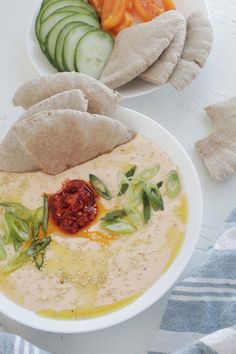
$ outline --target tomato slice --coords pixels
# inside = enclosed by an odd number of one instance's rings
[[[153,19],[154,17],[158,16],[165,11],[165,10],[158,6],[155,0],[133,0],[133,5],[137,13],[143,21],[149,21]]]
[[[130,11],[131,12],[133,5],[133,0],[126,0],[126,5],[127,3],[126,7],[127,11]]]
[[[107,30],[112,28],[118,25],[122,20],[124,16],[126,9],[127,4],[126,0],[112,0],[114,1],[108,0],[104,0],[102,11],[102,26],[104,30]]]
[[[117,34],[124,29],[131,26],[134,23],[134,19],[131,13],[127,11],[126,11],[122,20],[118,25],[113,28],[112,27],[112,32],[113,34]]]
[[[164,8],[166,11],[171,10],[175,10],[176,8],[176,6],[173,0],[162,0],[162,1]]]
[[[103,4],[104,0],[89,0],[90,4],[95,7],[95,8],[98,12],[101,16]]]

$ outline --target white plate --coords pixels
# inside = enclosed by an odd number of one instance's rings
[[[49,62],[42,52],[40,48],[37,40],[35,34],[35,22],[39,9],[40,5],[37,6],[34,14],[31,19],[28,32],[26,41],[27,49],[30,59],[33,65],[37,72],[41,75],[48,75],[57,72],[57,71]],[[122,94],[124,98],[130,98],[149,93],[158,89],[159,88],[141,79],[136,78],[129,83],[119,88],[118,91]],[[193,12],[199,10],[208,16],[208,10],[206,0],[175,0],[176,5],[178,10],[186,17]],[[39,0],[39,4],[41,4],[42,0]]]
[[[96,318],[85,320],[67,321],[50,319],[38,316],[38,315],[15,304],[0,293],[0,311],[7,316],[27,326],[35,328],[44,331],[66,333],[75,333],[88,332],[109,327],[129,319],[145,310],[164,295],[168,291],[178,278],[183,271],[190,259],[199,235],[202,217],[202,197],[200,185],[198,177],[194,167],[190,159],[178,141],[168,132],[164,128],[154,121],[139,113],[120,106],[112,117],[124,123],[129,129],[141,134],[158,144],[164,152],[168,154],[176,165],[178,166],[183,178],[183,182],[188,202],[189,212],[189,218],[184,243],[180,252],[166,273],[150,288],[141,296],[136,300],[125,307],[112,313]]]

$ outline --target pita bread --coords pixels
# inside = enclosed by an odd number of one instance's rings
[[[179,18],[179,22],[176,27],[176,33],[173,40],[169,46],[162,54],[153,65],[140,75],[141,78],[155,85],[160,86],[166,84],[169,78],[176,66],[181,56],[183,49],[185,41],[186,33],[186,21],[183,15],[176,11],[176,15],[178,14]]]
[[[31,156],[20,143],[17,138],[12,128],[6,135],[0,145],[0,170],[12,172],[17,172],[34,171],[39,169],[39,167],[34,161]],[[72,109],[80,111],[87,111],[88,101],[83,92],[78,89],[74,89],[76,90],[67,91],[60,93],[40,102],[33,106],[22,115],[18,120],[22,120],[32,115],[41,111],[47,110],[64,109]]]
[[[58,73],[32,80],[25,83],[17,90],[13,99],[13,104],[16,106],[21,106],[25,109],[28,109],[37,103],[50,97],[58,93],[74,89],[81,89],[85,94],[89,100],[88,107],[88,111],[91,113],[107,114],[108,115],[113,112],[121,100],[121,95],[118,93],[113,91],[105,85],[93,78],[81,73],[70,72],[66,72],[62,73]]]
[[[207,168],[213,180],[217,182],[220,182],[233,174],[236,170],[236,97],[235,97],[224,102],[207,107],[205,109],[214,125],[214,132],[208,137],[196,143],[196,148]]]
[[[176,32],[176,27],[179,22],[179,13],[176,11],[169,11],[148,22],[139,24],[128,28],[122,31],[117,35],[113,51],[101,76],[100,81],[112,88],[120,87],[133,79],[149,68],[160,56],[163,52],[170,44]]]
[[[213,33],[211,24],[209,20],[205,15],[200,12],[195,12],[187,18],[187,32],[186,39],[182,55],[180,60],[171,76],[170,75],[169,81],[177,90],[181,90],[191,83],[199,73],[201,68],[205,65],[207,59],[211,51],[213,43]]]
[[[104,153],[111,151],[115,146],[123,144],[129,141],[133,136],[122,123],[105,116],[97,115],[93,115],[83,112],[77,112],[73,110],[57,110],[53,111],[46,111],[38,113],[21,121],[17,122],[13,129],[18,139],[27,151],[29,151],[33,159],[45,173],[55,175],[71,167],[75,166]]]

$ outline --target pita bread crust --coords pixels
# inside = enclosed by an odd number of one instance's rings
[[[211,24],[208,18],[202,13],[198,11],[190,15],[187,19],[187,30],[186,39],[181,58],[178,64],[169,79],[169,81],[177,90],[181,90],[190,84],[196,77],[200,73],[200,69],[204,66],[209,55],[211,51],[213,43],[213,33]]]
[[[58,73],[42,77],[29,81],[24,84],[17,90],[13,99],[13,104],[16,106],[21,106],[25,109],[27,109],[39,102],[61,92],[76,89],[83,90],[89,101],[88,108],[89,113],[111,114],[115,109],[121,100],[121,95],[117,92],[111,90],[110,88],[93,78],[81,73],[71,72],[65,72],[63,73]]]
[[[159,58],[162,53],[170,44],[175,34],[176,26],[179,22],[179,16],[177,11],[169,11],[149,22],[139,24],[130,27],[122,31],[117,35],[114,47],[110,57],[101,76],[100,81],[112,88],[120,87],[133,79],[145,71]]]
[[[105,116],[97,115],[93,115],[83,112],[78,112],[71,110],[56,110],[54,111],[46,111],[38,113],[19,122],[13,127],[15,134],[24,146],[26,150],[30,152],[33,158],[43,171],[49,174],[55,175],[71,167],[75,166],[91,159],[97,156],[110,151],[117,146],[125,143],[132,139],[133,134],[128,131],[126,126],[119,122]]]
[[[214,125],[215,130],[210,136],[196,143],[195,145],[198,152],[209,172],[213,180],[217,182],[221,182],[233,174],[236,170],[236,97],[235,97],[224,102],[209,106],[205,108]]]
[[[199,74],[201,69],[200,68],[196,63],[191,61],[187,61],[181,58],[178,62],[178,63],[169,80],[169,81],[175,88],[175,89],[179,91],[190,84],[198,75]]]
[[[153,65],[140,75],[141,78],[155,85],[160,86],[166,84],[169,78],[176,66],[181,56],[183,49],[185,41],[186,33],[186,21],[183,15],[176,11],[179,17],[179,22],[176,28],[176,33],[173,40],[169,46],[161,55]]]
[[[31,155],[25,149],[21,144],[17,138],[13,130],[11,128],[0,144],[0,170],[12,172],[19,172],[34,171],[39,170],[39,166],[35,163]],[[22,120],[32,115],[41,111],[47,110],[64,109],[71,109],[83,111],[87,111],[88,101],[82,90],[76,89],[70,91],[66,91],[50,97],[48,99],[44,100],[33,106],[22,115],[18,120]]]

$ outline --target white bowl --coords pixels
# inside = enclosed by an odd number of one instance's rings
[[[57,72],[57,71],[50,63],[44,55],[41,50],[38,43],[37,39],[35,35],[35,22],[42,0],[38,0],[39,4],[36,7],[35,12],[31,18],[26,40],[27,49],[29,57],[34,67],[38,73],[42,76],[51,74]],[[127,84],[119,88],[118,90],[124,98],[130,98],[149,93],[156,90],[160,88],[148,82],[138,78],[136,78]],[[193,12],[199,10],[208,16],[208,10],[206,0],[175,0],[177,10],[181,12],[186,17]]]
[[[146,309],[163,296],[171,287],[182,273],[191,257],[197,241],[200,230],[202,215],[202,198],[201,189],[198,177],[192,162],[183,148],[177,140],[159,124],[147,117],[137,112],[120,106],[112,116],[112,117],[124,123],[129,129],[141,134],[158,144],[163,151],[167,153],[178,167],[183,177],[183,182],[188,202],[189,210],[189,218],[184,243],[180,252],[170,267],[160,279],[139,298],[125,307],[109,314],[99,317],[86,320],[56,320],[42,317],[17,305],[5,297],[4,295],[0,294],[0,311],[7,316],[27,326],[44,331],[66,333],[75,333],[88,332],[109,327],[132,318]]]

